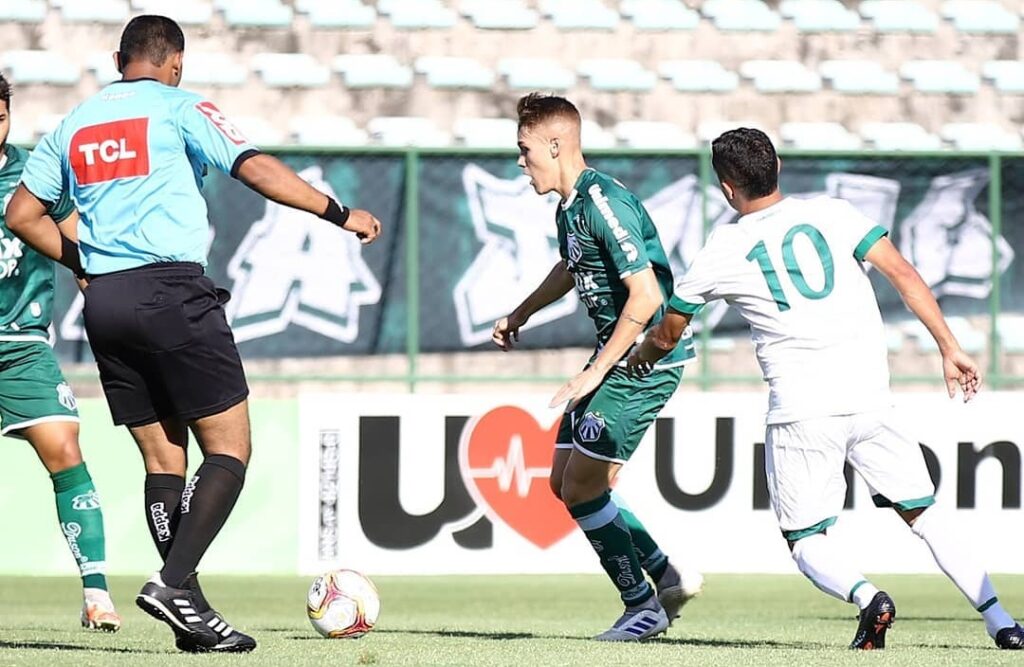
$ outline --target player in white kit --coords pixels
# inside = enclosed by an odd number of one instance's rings
[[[827,197],[808,199],[784,198],[778,188],[779,160],[769,138],[757,130],[743,128],[724,133],[712,145],[712,162],[727,200],[741,215],[737,223],[716,228],[675,289],[668,314],[630,358],[631,369],[642,374],[675,346],[693,315],[711,300],[724,299],[748,322],[758,361],[770,389],[766,433],[766,472],[771,502],[799,569],[822,591],[860,607],[860,621],[851,649],[885,648],[885,634],[896,616],[892,598],[869,583],[828,534],[845,502],[844,464],[848,461],[867,483],[878,506],[892,507],[928,546],[939,566],[984,618],[988,632],[1001,649],[1024,649],[1024,631],[1001,606],[986,572],[968,555],[965,538],[944,524],[939,510],[932,509],[934,488],[917,441],[907,436],[892,410],[884,329],[877,302],[863,262],[868,261],[892,283],[908,306],[934,336],[942,356],[944,378],[951,399],[959,386],[966,402],[976,393],[981,380],[977,365],[960,349],[927,285],[887,238],[887,232],[844,201]]]

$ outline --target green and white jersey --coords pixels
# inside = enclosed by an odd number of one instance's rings
[[[585,169],[579,177],[572,192],[559,206],[556,217],[560,253],[574,279],[577,292],[596,328],[598,352],[611,336],[628,297],[624,279],[646,268],[652,268],[666,301],[671,294],[673,281],[669,263],[652,220],[640,201],[620,183],[611,177],[592,169]],[[664,368],[682,365],[695,358],[692,338],[688,329],[681,343],[657,365]],[[667,307],[663,304],[651,321],[652,326],[661,320]]]
[[[0,153],[0,200],[2,204],[0,211],[0,341],[50,340],[48,330],[52,316],[55,263],[27,246],[7,229],[5,215],[7,206],[20,180],[29,152],[7,144]],[[75,211],[70,197],[65,194],[50,210],[50,215],[60,223]]]
[[[863,261],[871,246],[888,233],[845,201],[826,197],[802,200],[789,197],[766,209],[741,217],[737,223],[716,228],[676,288],[669,305],[682,312],[695,313],[707,302],[724,298],[749,324],[759,363],[770,390],[767,424],[774,424],[881,409],[891,405],[885,332],[877,301]]]

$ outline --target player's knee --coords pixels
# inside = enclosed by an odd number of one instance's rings
[[[50,473],[54,473],[74,467],[82,462],[82,457],[76,428],[70,428],[58,430],[51,428],[44,434],[30,433],[26,434],[43,464]]]

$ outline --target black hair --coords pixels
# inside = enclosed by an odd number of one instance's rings
[[[131,19],[122,33],[119,46],[120,58],[122,68],[132,61],[146,59],[155,66],[163,65],[169,56],[184,51],[184,35],[179,25],[170,18],[157,15],[141,15]]]
[[[0,101],[3,101],[6,105],[9,112],[10,109],[10,102],[12,94],[12,87],[8,80],[0,73]]]
[[[760,198],[771,194],[778,188],[778,159],[776,151],[767,135],[760,130],[748,128],[739,128],[724,133],[712,142],[712,165],[720,181],[727,181],[747,198]]]

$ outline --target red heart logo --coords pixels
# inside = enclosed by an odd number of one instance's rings
[[[576,525],[560,500],[551,492],[548,481],[559,421],[546,430],[528,412],[516,407],[504,406],[489,411],[467,427],[468,435],[463,436],[460,448],[460,465],[465,482],[476,498],[490,508],[490,514],[499,518],[511,528],[542,549],[557,543],[575,529]]]

